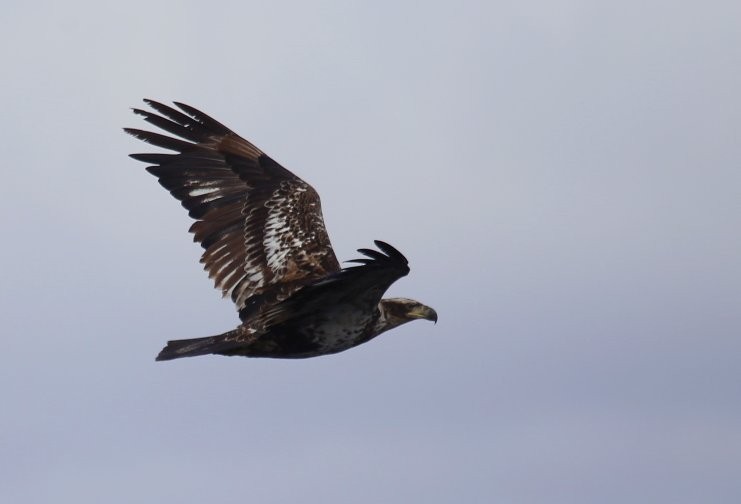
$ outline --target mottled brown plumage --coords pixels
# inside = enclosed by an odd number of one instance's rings
[[[242,323],[237,329],[214,337],[170,341],[158,357],[158,361],[205,354],[240,355],[258,357],[302,358],[339,352],[367,341],[380,333],[416,318],[437,319],[434,310],[415,301],[403,299],[380,299],[394,281],[408,273],[407,259],[387,243],[375,241],[379,250],[359,249],[367,258],[354,260],[360,265],[342,269],[335,256],[323,221],[319,196],[311,186],[277,163],[255,146],[205,114],[185,104],[175,102],[180,111],[152,100],[144,100],[154,111],[134,109],[135,114],[175,137],[127,127],[126,132],[144,141],[175,153],[132,154],[132,158],[151,164],[147,169],[184,206],[195,221],[190,230],[204,249],[201,261],[216,287],[236,303]]]

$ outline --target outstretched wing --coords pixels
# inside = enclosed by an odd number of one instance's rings
[[[311,186],[277,163],[255,146],[209,116],[187,105],[175,102],[178,110],[151,100],[143,100],[156,112],[134,109],[134,113],[143,117],[146,121],[179,138],[126,127],[126,132],[142,140],[176,153],[131,154],[132,158],[151,164],[147,169],[189,212],[196,221],[189,229],[205,250],[200,260],[216,287],[235,302],[243,321],[262,307],[284,299],[301,287],[340,270],[323,221],[319,196]]]

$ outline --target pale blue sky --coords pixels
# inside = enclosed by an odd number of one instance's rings
[[[0,354],[0,502],[21,503],[411,503],[736,503],[741,501],[741,125],[741,5],[737,2],[602,1],[436,2],[120,2],[114,5],[73,1],[10,4],[0,20],[3,99],[2,276],[0,291],[5,349]],[[302,361],[207,357],[155,364],[154,357],[167,339],[205,336],[232,329],[238,317],[201,271],[186,212],[127,154],[148,149],[120,130],[143,123],[128,110],[144,97],[187,102],[218,118],[316,187],[322,197],[325,219],[339,259],[350,259],[375,239],[386,240],[407,254],[413,271],[389,291],[436,307],[440,323],[412,323],[344,354]]]

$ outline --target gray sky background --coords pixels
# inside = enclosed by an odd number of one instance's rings
[[[0,501],[11,503],[253,503],[659,503],[741,503],[741,98],[741,2],[640,1],[394,2],[10,2],[0,20],[3,168],[0,207],[3,237],[0,291],[4,347],[0,355]],[[198,263],[200,248],[191,242],[186,212],[127,154],[149,149],[120,130],[144,124],[128,111],[144,97],[189,102],[236,130],[317,188],[338,258],[350,259],[378,238],[394,244],[410,258],[412,272],[389,291],[425,302],[439,310],[439,324],[412,323],[346,353],[298,362],[208,357],[156,364],[153,359],[167,339],[207,336],[233,328],[238,320],[229,300],[221,300]]]

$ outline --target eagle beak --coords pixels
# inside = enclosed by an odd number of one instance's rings
[[[409,313],[413,318],[430,320],[437,324],[438,317],[435,310],[425,305],[421,305],[416,307]]]

